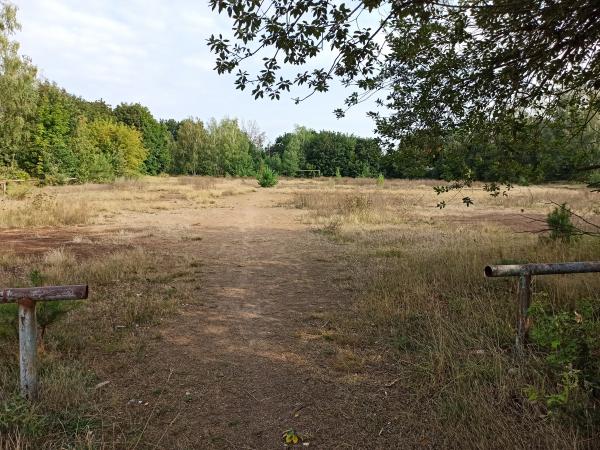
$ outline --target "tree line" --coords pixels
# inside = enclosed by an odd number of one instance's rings
[[[81,181],[109,181],[122,176],[169,174],[252,176],[265,166],[286,177],[318,172],[324,176],[374,177],[383,174],[387,177],[453,179],[471,179],[528,183],[582,178],[582,169],[593,167],[600,159],[598,119],[582,106],[579,98],[572,96],[554,105],[543,122],[528,110],[479,122],[476,126],[414,128],[405,132],[393,144],[383,147],[379,139],[363,138],[332,131],[316,131],[301,127],[277,137],[272,144],[266,144],[264,135],[254,123],[242,125],[235,119],[210,120],[206,122],[193,118],[182,120],[157,120],[144,105],[123,103],[113,108],[102,100],[88,101],[71,94],[55,84],[38,78],[36,68],[29,59],[19,54],[19,45],[12,37],[19,27],[14,6],[0,0],[0,176],[4,178],[29,176],[42,179],[49,183],[59,183],[71,178]]]
[[[123,176],[156,175],[161,173],[221,176],[227,175],[248,176],[256,174],[264,164],[285,175],[295,176],[302,168],[316,168],[328,176],[340,171],[349,176],[374,174],[378,170],[376,161],[381,153],[375,141],[331,132],[317,132],[301,129],[278,138],[274,145],[266,145],[264,135],[253,122],[244,126],[234,119],[210,120],[206,122],[193,118],[182,120],[157,120],[144,105],[123,103],[113,108],[102,100],[88,101],[71,94],[55,84],[38,78],[36,68],[29,59],[19,54],[19,45],[12,36],[19,28],[14,5],[0,0],[0,177],[36,177],[48,183],[61,183],[68,179],[104,182]]]

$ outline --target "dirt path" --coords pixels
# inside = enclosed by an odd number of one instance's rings
[[[352,302],[351,264],[342,245],[334,243],[299,222],[300,211],[275,206],[282,199],[280,194],[260,191],[223,200],[217,208],[201,211],[189,219],[194,234],[203,238],[187,242],[184,252],[195,255],[202,263],[195,289],[195,301],[185,307],[184,312],[163,326],[160,339],[149,344],[142,363],[131,363],[113,386],[122,397],[119,401],[133,400],[121,414],[130,416],[144,428],[138,448],[247,448],[266,449],[283,447],[282,432],[293,428],[314,448],[387,448],[399,446],[397,438],[384,430],[391,418],[384,412],[391,400],[395,410],[400,402],[395,393],[354,372],[355,360],[321,335],[329,326],[323,314],[348,309]]]

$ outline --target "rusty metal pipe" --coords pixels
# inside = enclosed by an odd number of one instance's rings
[[[484,272],[486,277],[496,277],[519,276],[522,274],[527,274],[532,276],[537,275],[565,274],[580,273],[589,273],[600,272],[600,261],[591,261],[589,262],[576,262],[556,263],[542,264],[544,263],[516,265],[490,265],[485,267]]]
[[[68,285],[66,286],[49,286],[26,288],[9,288],[0,290],[0,303],[14,303],[22,300],[45,301],[72,300],[78,300],[87,299],[88,295],[88,285]]]
[[[529,328],[528,311],[531,302],[532,292],[532,276],[539,275],[586,273],[600,272],[600,261],[590,261],[588,262],[573,262],[541,264],[503,265],[490,265],[485,267],[484,272],[486,277],[502,277],[519,276],[516,349],[521,355],[527,342]]]

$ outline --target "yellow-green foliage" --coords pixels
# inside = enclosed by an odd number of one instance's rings
[[[75,139],[75,151],[80,161],[78,172],[78,178],[82,180],[92,180],[105,181],[120,176],[133,176],[139,174],[148,152],[143,145],[140,132],[124,124],[104,119],[100,119],[90,122],[83,120],[79,123]]]

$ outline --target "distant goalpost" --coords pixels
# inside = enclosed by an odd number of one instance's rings
[[[299,170],[297,171],[300,176],[309,178],[320,177],[321,173],[319,169],[302,169],[304,170]]]

